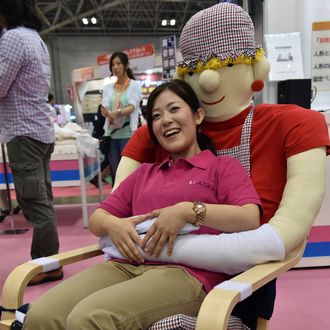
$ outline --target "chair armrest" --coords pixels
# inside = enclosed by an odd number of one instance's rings
[[[242,300],[240,291],[236,289],[215,288],[209,292],[203,302],[198,315],[196,327],[197,330],[208,329],[217,329],[226,330],[228,321],[232,311],[236,304]],[[288,270],[298,263],[302,256],[306,245],[306,239],[304,242],[288,253],[283,261],[270,262],[256,266],[236,276],[228,281],[235,283],[237,282],[246,284],[250,286],[252,291],[253,292],[277,277],[282,273]]]
[[[0,321],[0,330],[9,330],[11,328],[11,324],[16,320],[12,319],[7,319],[9,320],[4,320]]]
[[[42,265],[26,262],[16,267],[8,276],[4,284],[2,292],[2,305],[6,308],[11,309],[15,309],[21,306],[23,302],[24,291],[30,280],[38,274],[44,272]],[[80,261],[103,254],[102,250],[100,250],[97,244],[88,246],[50,256],[48,257],[58,260],[59,266],[63,266]],[[13,313],[7,312],[2,312],[2,320],[11,319],[15,317]]]

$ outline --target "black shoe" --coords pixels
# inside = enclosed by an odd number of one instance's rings
[[[90,181],[88,181],[96,187],[99,188],[98,177],[98,175],[96,176],[92,179]]]
[[[21,210],[22,209],[18,206],[16,206],[13,210],[13,214],[18,214]]]

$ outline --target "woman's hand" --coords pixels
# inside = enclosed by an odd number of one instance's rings
[[[142,247],[142,241],[138,233],[135,228],[135,225],[148,219],[150,215],[142,215],[131,218],[123,218],[112,221],[107,230],[108,235],[110,236],[113,242],[121,254],[126,258],[137,263],[143,263],[144,259],[140,252],[137,249],[136,245]]]
[[[118,111],[114,111],[109,113],[111,114],[109,116],[112,121],[116,119],[120,116],[120,113]]]
[[[101,106],[101,115],[105,118],[107,118],[111,112],[109,108],[104,106]]]
[[[154,223],[149,229],[142,241],[142,246],[148,255],[154,255],[158,257],[162,250],[165,244],[168,243],[168,252],[169,257],[172,253],[176,237],[178,233],[187,222],[189,215],[192,211],[191,203],[187,202],[182,202],[162,209],[152,211],[150,214],[151,217],[157,217],[157,219]]]

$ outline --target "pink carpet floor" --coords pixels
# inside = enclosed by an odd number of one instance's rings
[[[295,330],[326,329],[330,329],[330,319],[328,314],[330,303],[330,268],[315,268],[313,269],[298,269],[292,270],[280,276],[278,282],[277,297],[274,314],[271,320],[270,326],[270,330],[283,330],[290,329]],[[96,243],[97,239],[88,230],[83,228],[82,223],[82,212],[80,204],[73,204],[69,205],[55,205],[58,222],[58,228],[60,240],[60,251],[67,251],[76,248]],[[26,223],[21,213],[14,216],[14,221],[16,228],[30,228],[25,234],[13,235],[0,235],[0,285],[1,291],[4,282],[11,270],[21,263],[26,261],[31,257],[29,256],[32,232],[31,226]],[[66,266],[64,270],[65,274],[64,278],[68,278],[80,270],[103,260],[101,256],[89,260]],[[32,302],[42,293],[57,283],[53,282],[27,288],[25,292],[24,302]],[[11,229],[11,218],[7,217],[4,222],[0,224],[0,231],[6,229]],[[98,203],[89,204],[89,213],[93,211]],[[71,195],[74,191],[73,188],[70,191]]]

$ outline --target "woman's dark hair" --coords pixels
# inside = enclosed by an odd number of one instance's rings
[[[109,63],[109,69],[111,72],[112,74],[112,63],[115,58],[118,57],[123,65],[124,65],[127,75],[129,78],[135,80],[135,78],[131,70],[128,65],[129,63],[128,57],[126,53],[120,52],[114,52],[111,56]]]
[[[152,140],[154,143],[158,144],[158,142],[152,128],[153,118],[153,110],[155,102],[159,95],[165,91],[168,90],[176,94],[188,104],[192,112],[193,113],[197,112],[198,108],[200,108],[200,104],[197,96],[194,91],[189,84],[182,80],[177,79],[173,79],[172,81],[164,83],[155,88],[151,93],[148,99],[146,107],[146,115],[148,130]],[[216,155],[216,150],[210,138],[203,134],[199,132],[199,127],[197,127],[197,141],[199,146],[201,150],[209,149],[211,151]]]
[[[42,19],[39,11],[36,5],[36,0],[0,0],[0,14],[5,20],[7,29],[15,28],[19,26],[23,26],[34,29],[40,31],[42,27]]]

